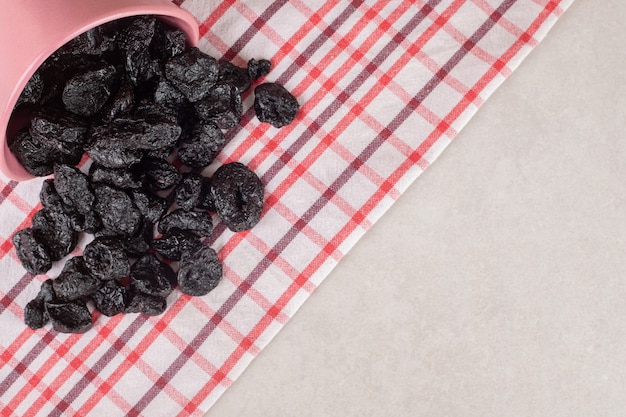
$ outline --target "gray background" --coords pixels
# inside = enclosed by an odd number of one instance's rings
[[[427,170],[345,258],[282,331],[208,413],[207,417],[238,416],[254,417],[283,416],[623,416],[626,411],[626,89],[626,0],[576,0],[544,41],[492,97],[431,168]]]

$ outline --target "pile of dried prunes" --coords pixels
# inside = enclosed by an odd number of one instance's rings
[[[264,190],[260,177],[238,161],[221,165],[210,178],[201,174],[226,144],[224,131],[239,124],[243,113],[242,94],[271,70],[270,61],[250,59],[246,69],[214,58],[193,47],[187,47],[185,34],[152,16],[137,16],[101,25],[75,38],[53,54],[30,79],[16,105],[15,112],[29,115],[30,124],[10,139],[9,147],[27,171],[36,176],[47,176],[40,193],[41,209],[32,218],[32,226],[19,231],[12,237],[17,256],[30,274],[43,274],[74,250],[82,232],[94,235],[80,256],[69,257],[58,277],[44,281],[37,296],[27,304],[24,314],[25,323],[35,330],[50,322],[58,332],[83,333],[94,325],[88,302],[107,317],[122,313],[162,314],[167,308],[166,297],[176,288],[191,296],[203,296],[216,287],[222,278],[222,265],[215,250],[202,242],[213,232],[213,212],[234,232],[247,231],[258,223],[262,213]],[[259,120],[280,128],[292,122],[300,108],[296,98],[278,83],[263,83],[255,87],[254,109]]]

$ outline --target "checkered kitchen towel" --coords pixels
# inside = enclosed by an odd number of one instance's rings
[[[41,179],[18,183],[0,177],[0,365],[0,406],[3,416],[202,416],[289,319],[353,245],[451,141],[481,105],[544,36],[573,0],[408,0],[396,1],[356,0],[275,0],[237,1],[190,0],[177,2],[198,18],[202,37],[199,46],[205,51],[243,66],[250,58],[270,58],[274,66],[266,80],[282,82],[303,104],[297,121],[281,130],[259,122],[248,109],[240,126],[229,133],[230,141],[216,166],[228,161],[242,161],[260,175],[266,187],[266,209],[260,223],[251,232],[234,234],[218,223],[211,243],[223,261],[225,278],[208,296],[191,298],[176,292],[168,298],[169,308],[162,316],[150,317],[134,314],[109,318],[96,315],[95,328],[83,335],[58,334],[47,327],[33,332],[23,324],[23,309],[47,277],[27,275],[17,261],[10,239],[15,231],[28,225],[37,207]],[[61,266],[56,266],[49,274],[55,277]],[[250,109],[251,95],[243,103]]]

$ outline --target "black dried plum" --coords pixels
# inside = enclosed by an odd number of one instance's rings
[[[53,141],[59,141],[64,144],[79,146],[82,154],[82,146],[86,143],[88,128],[85,122],[72,115],[54,108],[44,108],[34,113],[31,120],[30,132],[32,136],[44,140]]]
[[[211,191],[211,185],[212,181],[210,177],[203,177],[202,181],[202,185],[196,208],[206,210],[213,212],[217,211],[216,210]]]
[[[103,286],[92,294],[91,297],[95,304],[95,308],[103,314],[110,317],[124,312],[126,307],[127,291],[126,287],[114,280],[104,281]]]
[[[123,77],[115,94],[111,100],[102,107],[101,112],[103,121],[109,123],[117,118],[128,114],[133,108],[135,104],[135,96],[132,84],[130,82],[127,77]]]
[[[143,155],[143,151],[134,147],[123,139],[112,135],[110,126],[95,126],[91,131],[91,138],[85,149],[91,158],[97,163],[105,167],[112,168],[128,168],[141,161]]]
[[[125,252],[129,257],[138,258],[150,251],[154,232],[154,224],[144,220],[140,228],[136,235],[122,240],[121,244]]]
[[[59,150],[38,138],[33,137],[28,130],[22,130],[15,135],[9,145],[10,149],[23,167],[33,176],[47,176],[53,172],[53,165],[56,160],[59,159],[61,154]]]
[[[78,234],[73,228],[70,217],[62,211],[58,211],[42,209],[33,216],[32,225],[32,229],[35,237],[45,245],[52,261],[57,261],[70,253],[75,248],[78,241]]]
[[[142,216],[145,220],[151,223],[156,223],[165,213],[168,207],[168,203],[166,199],[142,190],[134,190],[131,194],[135,204]]]
[[[116,138],[122,139],[133,148],[143,150],[156,150],[171,147],[176,144],[181,133],[181,127],[174,121],[164,115],[161,117],[139,118],[126,118],[114,120],[111,125],[112,133]]]
[[[164,234],[159,238],[152,241],[153,247],[161,256],[171,260],[179,261],[184,251],[189,251],[194,249],[198,246],[202,245],[202,243],[198,236],[191,232],[174,230],[172,233]]]
[[[102,183],[125,190],[142,188],[143,183],[143,177],[141,172],[137,169],[117,169],[104,167],[96,163],[92,163],[89,172],[89,177],[92,184],[98,183]]]
[[[186,48],[186,37],[183,31],[179,29],[171,27],[159,21],[156,22],[155,32],[150,47],[150,51],[153,57],[163,61],[170,59],[184,52]]]
[[[162,159],[146,158],[141,162],[141,168],[145,174],[146,180],[146,184],[149,190],[155,191],[164,190],[174,186],[180,181],[181,175],[177,168],[166,160]]]
[[[68,260],[59,276],[52,281],[54,293],[59,301],[65,302],[80,299],[90,295],[100,288],[102,281],[91,274],[89,269],[85,265],[83,256],[77,256]]]
[[[129,276],[130,272],[130,264],[127,256],[121,244],[118,239],[104,237],[100,237],[95,239],[86,246],[83,255],[84,261],[91,274],[98,278],[103,280],[118,279]]]
[[[236,88],[239,93],[242,93],[249,89],[251,85],[251,81],[248,69],[239,67],[227,61],[219,61],[219,68],[218,83],[229,84]]]
[[[41,190],[39,196],[41,203],[43,207],[50,210],[63,211],[63,202],[61,198],[56,191],[53,179],[47,179],[43,181]]]
[[[40,289],[36,297],[38,299],[40,299],[46,302],[50,302],[56,300],[56,295],[54,292],[53,283],[53,279],[47,279],[41,284]]]
[[[184,173],[182,179],[176,187],[174,191],[174,200],[179,207],[186,211],[190,211],[197,206],[200,197],[202,186],[202,175],[194,173]]]
[[[181,144],[181,148],[178,149],[178,156],[181,162],[189,167],[198,168],[202,168],[208,166],[215,158],[225,145],[226,139],[222,131],[212,122],[199,122],[189,136],[187,140]]]
[[[222,278],[222,265],[213,249],[205,245],[201,245],[192,250],[183,253],[180,261],[178,275],[178,286],[183,293],[194,296],[201,296],[206,294],[216,287]]]
[[[109,235],[132,236],[136,233],[141,225],[141,215],[130,196],[125,191],[103,184],[97,184],[95,187],[95,200],[94,209],[101,221],[104,229],[104,233]]]
[[[115,38],[115,33],[108,30],[106,25],[102,25],[91,29],[79,35],[61,47],[56,53],[60,55],[67,54],[79,55],[83,54],[90,55],[101,55],[116,49]]]
[[[165,215],[158,224],[157,230],[163,234],[170,234],[176,231],[187,231],[195,234],[199,237],[206,237],[210,235],[213,229],[211,216],[206,212],[202,212],[186,211],[179,208]]]
[[[42,97],[44,89],[44,81],[42,76],[40,72],[35,72],[31,77],[25,86],[19,97],[15,106],[16,108],[24,105],[28,105],[35,104],[39,103]]]
[[[243,113],[242,100],[237,88],[228,84],[217,84],[210,89],[205,97],[195,103],[196,112],[202,120],[213,122],[221,129],[228,129],[237,125],[240,121]]]
[[[189,49],[166,62],[165,67],[165,75],[169,81],[181,91],[189,101],[194,102],[199,101],[207,95],[218,78],[219,66],[217,60],[194,47]]]
[[[172,112],[178,112],[180,108],[184,105],[186,98],[172,83],[165,79],[162,79],[157,85],[154,95],[154,102],[167,111]]]
[[[151,66],[152,62],[149,49],[150,44],[155,33],[156,20],[154,16],[140,16],[132,19],[127,27],[123,29],[119,36],[118,44],[124,55],[124,61],[125,69],[132,83],[136,85],[150,77],[152,70]]]
[[[167,307],[167,303],[165,298],[135,291],[130,291],[126,307],[124,313],[141,313],[146,315],[155,316],[163,313]]]
[[[264,59],[258,60],[254,59],[250,59],[248,63],[247,69],[249,76],[252,80],[256,80],[266,75],[270,72],[271,68],[271,61]]]
[[[45,303],[46,309],[50,317],[54,329],[59,332],[66,333],[84,333],[92,327],[93,323],[91,313],[84,302],[78,300],[66,303],[50,302]]]
[[[146,254],[137,261],[131,268],[130,276],[131,280],[130,285],[133,290],[143,293],[165,298],[171,293],[176,282],[176,276],[170,266],[162,262],[153,254]]]
[[[42,274],[50,270],[52,263],[51,257],[49,251],[43,242],[39,239],[31,228],[26,228],[15,233],[12,240],[16,250],[16,253],[24,268],[32,274]]]
[[[94,205],[95,197],[86,175],[76,168],[66,165],[58,164],[54,166],[54,186],[58,194],[66,205],[72,208],[80,214],[85,215],[93,211]]]
[[[241,163],[233,162],[222,166],[216,170],[212,178],[211,192],[217,213],[222,220],[231,231],[240,232],[251,228],[259,222],[262,211],[264,192],[263,185],[258,176]]]
[[[63,90],[62,97],[63,103],[66,109],[71,112],[81,116],[88,117],[95,115],[103,106],[110,97],[117,78],[117,72],[115,67],[110,65],[103,68],[88,71],[77,75],[69,79]]]
[[[255,87],[255,94],[254,107],[256,115],[261,122],[266,122],[277,128],[290,124],[295,118],[299,108],[299,104],[296,98],[281,85],[274,83],[265,83]]]
[[[45,303],[43,299],[36,298],[27,303],[24,310],[24,320],[26,325],[32,329],[38,329],[43,327],[47,324],[49,320],[49,316],[47,311],[45,307]]]

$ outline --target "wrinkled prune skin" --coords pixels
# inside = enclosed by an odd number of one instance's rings
[[[229,84],[236,88],[240,94],[249,89],[251,85],[251,81],[248,69],[239,67],[227,61],[219,61],[218,83]]]
[[[85,264],[91,274],[96,277],[102,280],[120,279],[129,276],[130,272],[130,264],[127,256],[119,240],[114,238],[100,237],[95,239],[86,246],[83,255]]]
[[[115,38],[115,34],[102,26],[98,26],[79,35],[61,47],[56,53],[60,55],[66,54],[79,55],[101,55],[116,49]]]
[[[257,80],[262,77],[266,75],[270,72],[271,68],[271,61],[264,59],[258,60],[254,59],[250,59],[248,63],[247,69],[249,77],[253,80]]]
[[[84,262],[83,256],[77,256],[67,261],[62,271],[56,279],[52,280],[52,285],[57,299],[62,302],[72,301],[83,298],[92,294],[101,287],[102,281],[91,274]]]
[[[101,110],[102,118],[103,122],[110,123],[115,119],[129,114],[135,105],[135,95],[132,84],[130,82],[127,77],[123,77],[117,90],[112,100],[105,104]]]
[[[167,214],[162,218],[157,227],[158,231],[162,234],[170,234],[176,231],[187,231],[193,233],[199,237],[205,237],[210,235],[213,229],[213,226],[211,217],[208,213],[204,212],[186,211],[179,208]]]
[[[254,107],[256,115],[261,122],[266,122],[277,128],[290,124],[295,118],[299,109],[299,104],[296,98],[281,85],[274,83],[265,83],[255,87],[255,94]]]
[[[61,198],[56,191],[53,179],[47,179],[43,181],[39,196],[41,203],[43,208],[50,210],[57,211],[63,211],[63,202]]]
[[[212,163],[216,156],[225,147],[226,139],[222,131],[212,122],[199,122],[190,134],[188,139],[183,142],[178,150],[178,156],[181,162],[186,165],[193,168],[203,168]]]
[[[135,291],[130,291],[126,307],[124,313],[140,313],[151,316],[161,315],[167,308],[167,303],[165,298]]]
[[[166,61],[184,52],[186,48],[186,35],[179,29],[170,27],[157,20],[156,24],[155,31],[150,48],[150,52],[152,56],[162,61]]]
[[[184,173],[182,179],[176,187],[174,191],[174,199],[177,205],[185,211],[189,211],[196,207],[201,193],[203,176],[195,173]]]
[[[109,98],[117,80],[117,71],[114,66],[110,65],[103,68],[89,71],[79,74],[71,78],[64,87],[62,95],[62,100],[66,110],[83,117],[89,117],[95,115],[103,106]]]
[[[110,281],[105,281],[103,286],[92,294],[91,297],[94,302],[96,309],[105,315],[110,317],[124,312],[128,296],[126,287],[114,280],[108,280]]]
[[[207,210],[211,212],[216,212],[216,210],[211,191],[211,187],[212,179],[209,177],[203,177],[202,181],[202,185],[199,198],[198,199],[196,208],[204,210]]]
[[[32,228],[26,228],[15,233],[12,240],[15,247],[18,258],[26,270],[33,275],[42,274],[48,271],[52,266],[52,260],[48,249],[40,239],[38,239]]]
[[[84,333],[92,327],[93,323],[92,317],[86,305],[83,301],[78,300],[66,303],[52,302],[45,303],[46,309],[50,317],[54,329],[59,332],[66,333]]]
[[[39,292],[36,298],[40,299],[46,302],[50,302],[56,299],[56,295],[54,292],[53,283],[52,285],[53,279],[48,279],[41,284]]]
[[[36,104],[40,102],[43,95],[44,89],[44,80],[40,72],[35,72],[29,80],[25,86],[18,99],[16,103],[15,108],[21,107],[25,105],[31,105]]]
[[[179,266],[178,276],[178,286],[183,293],[194,296],[201,296],[206,294],[216,287],[222,278],[222,265],[213,249],[205,245],[201,245],[192,250],[182,254]]]
[[[203,244],[202,243],[198,236],[191,232],[174,230],[173,232],[160,236],[160,238],[153,240],[152,244],[157,253],[166,258],[171,260],[178,261],[180,260],[183,252],[192,250]]]
[[[58,141],[66,147],[66,153],[72,153],[72,146],[78,147],[81,156],[83,152],[83,147],[87,139],[88,127],[86,123],[73,115],[49,107],[40,110],[34,113],[31,120],[30,132],[32,136],[43,140],[54,141]]]
[[[10,149],[23,167],[33,176],[45,176],[50,175],[53,171],[53,165],[55,161],[61,158],[61,152],[55,147],[39,138],[33,137],[28,130],[22,130],[15,135],[9,145]]]
[[[134,258],[138,258],[150,251],[153,239],[154,231],[154,223],[150,223],[145,218],[139,230],[136,235],[122,240],[121,243],[123,249],[128,256]]]
[[[48,322],[50,318],[46,309],[44,300],[36,298],[27,303],[24,310],[24,321],[27,326],[34,330],[44,327]]]
[[[137,169],[117,169],[104,167],[96,163],[93,162],[89,170],[89,177],[92,184],[97,183],[101,183],[125,190],[137,189],[142,187],[143,183],[143,174]]]
[[[145,221],[153,224],[159,221],[160,218],[166,213],[168,206],[168,202],[166,199],[140,189],[132,191],[131,195],[135,204]]]
[[[217,213],[222,220],[231,231],[238,232],[250,229],[259,222],[263,207],[264,190],[262,182],[257,175],[241,163],[233,162],[222,166],[216,170],[212,178],[211,187],[211,192]]]
[[[46,247],[52,261],[57,261],[70,253],[75,248],[78,241],[78,233],[73,229],[70,216],[61,211],[55,211],[46,209],[42,209],[33,216],[32,225],[33,233],[39,241],[43,242]]]
[[[170,82],[183,93],[188,100],[192,102],[196,102],[207,96],[213,85],[218,80],[219,66],[217,60],[194,47],[189,49],[166,62],[165,67],[165,75]]]
[[[149,47],[152,41],[155,31],[156,20],[154,16],[143,16],[130,20],[130,24],[121,31],[118,41],[118,46],[123,52],[125,69],[131,81],[134,85],[139,85],[141,81],[149,79],[152,74],[152,69],[151,67],[152,59],[150,55]]]
[[[130,286],[134,291],[165,298],[171,293],[176,282],[176,275],[168,265],[162,262],[153,254],[147,254],[142,257],[132,266],[130,274],[131,279]]]
[[[129,147],[140,150],[157,150],[174,146],[176,144],[181,133],[181,128],[172,120],[162,115],[154,117],[134,117],[122,118],[114,120],[110,126],[111,130],[111,135],[116,138],[123,139]]]
[[[186,98],[171,82],[166,79],[161,79],[157,85],[154,95],[154,102],[161,106],[165,111],[177,113],[181,107],[185,104]]]
[[[166,160],[164,159],[145,158],[141,164],[141,169],[144,171],[146,184],[149,190],[156,191],[164,190],[174,186],[181,180],[181,175],[177,168]]]
[[[130,196],[125,191],[103,184],[97,184],[95,187],[95,202],[94,209],[101,220],[104,229],[103,233],[108,235],[129,236],[133,236],[139,229],[141,225],[141,215]]]
[[[219,129],[229,129],[240,123],[243,111],[242,100],[237,88],[229,84],[217,84],[211,88],[206,96],[194,104],[198,115],[202,120],[213,122]]]
[[[89,143],[85,146],[85,150],[93,160],[95,162],[105,167],[112,168],[130,168],[131,166],[140,162],[143,156],[143,151],[129,146],[124,139],[115,137],[111,135],[109,126],[94,126],[91,131],[91,137]]]
[[[54,186],[63,203],[75,210],[78,213],[85,216],[93,212],[95,197],[86,175],[76,168],[66,165],[60,165],[58,164],[54,166]]]

